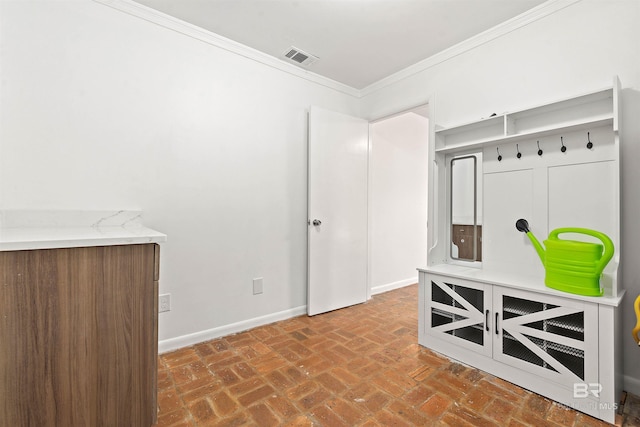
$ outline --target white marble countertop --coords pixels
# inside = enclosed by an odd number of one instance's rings
[[[61,248],[122,245],[152,243],[160,243],[167,240],[167,235],[143,226],[140,211],[13,211],[0,211],[0,251],[6,251]]]

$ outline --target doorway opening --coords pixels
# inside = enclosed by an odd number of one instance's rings
[[[417,283],[417,268],[426,266],[428,247],[427,243],[428,157],[429,129],[428,106],[423,105],[370,123],[369,185],[369,273],[369,288],[371,295]]]

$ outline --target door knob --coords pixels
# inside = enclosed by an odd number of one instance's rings
[[[319,226],[321,225],[321,221],[317,219],[314,219],[312,223],[315,226]]]

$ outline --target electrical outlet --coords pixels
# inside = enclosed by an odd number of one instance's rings
[[[164,294],[159,296],[159,313],[166,312],[171,310],[171,294]]]
[[[264,293],[263,292],[263,278],[256,278],[254,279],[253,280],[253,294],[255,295]]]

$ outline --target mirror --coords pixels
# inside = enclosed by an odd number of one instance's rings
[[[482,261],[481,244],[482,234],[480,197],[481,181],[481,153],[452,158],[450,165],[450,179],[451,185],[450,202],[451,246],[450,255],[452,259],[471,261]]]

